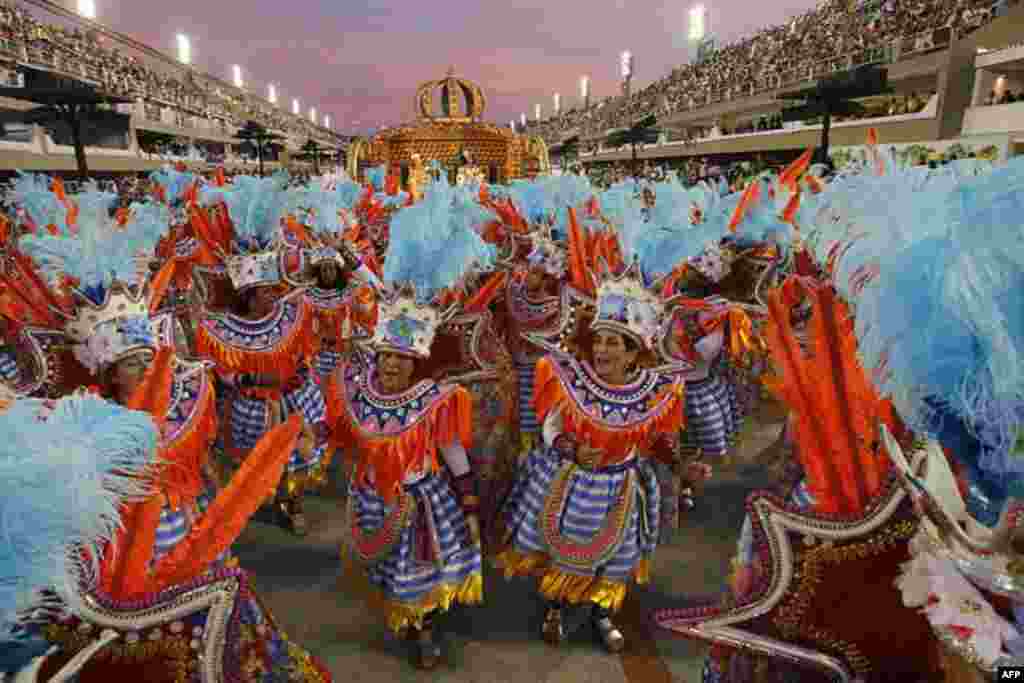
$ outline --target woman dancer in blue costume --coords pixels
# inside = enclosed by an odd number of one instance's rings
[[[305,296],[314,313],[318,348],[312,362],[315,372],[321,380],[327,377],[340,362],[351,340],[372,335],[376,314],[374,288],[379,286],[379,279],[364,263],[360,251],[373,251],[370,244],[357,245],[352,242],[358,231],[354,221],[355,205],[362,193],[360,186],[345,177],[330,176],[297,191],[291,203],[304,209],[296,222],[290,223],[298,234],[292,235],[298,248],[296,264],[286,264],[285,273],[296,270],[303,275],[295,284],[306,285]]]
[[[428,187],[423,202],[399,211],[393,219],[384,276],[389,292],[379,300],[379,320],[367,354],[356,353],[331,375],[326,391],[335,445],[356,459],[349,492],[348,547],[344,549],[346,571],[379,608],[389,629],[412,635],[416,645],[415,663],[422,670],[438,667],[442,654],[434,635],[435,617],[457,605],[475,605],[483,601],[478,492],[467,452],[472,446],[472,401],[466,388],[433,379],[429,361],[436,332],[454,313],[451,307],[441,307],[438,300],[472,269],[493,264],[493,251],[478,235],[464,190],[439,182]]]
[[[609,197],[608,215],[630,267],[613,275],[598,269],[597,314],[590,327],[591,345],[579,359],[557,347],[537,365],[535,401],[542,424],[542,440],[530,455],[505,508],[509,546],[496,557],[506,576],[538,576],[538,591],[548,604],[542,632],[548,643],[557,644],[565,639],[564,611],[571,606],[588,607],[597,634],[608,651],[621,652],[626,642],[612,618],[624,602],[629,584],[648,582],[650,558],[659,539],[660,489],[649,457],[659,450],[671,452],[671,442],[684,423],[683,383],[678,377],[643,369],[642,355],[652,352],[660,334],[663,306],[659,296],[648,290],[643,276],[646,232],[639,202],[631,191]],[[614,200],[627,206],[612,206]]]
[[[287,290],[282,253],[287,247],[283,232],[284,221],[295,216],[294,195],[287,188],[287,175],[270,178],[235,177],[232,184],[224,187],[205,187],[198,198],[202,206],[225,205],[233,233],[211,246],[224,263],[237,295],[235,312],[204,312],[199,322],[196,338],[197,354],[213,361],[228,393],[224,430],[225,450],[239,463],[267,431],[272,405],[276,404],[282,415],[301,414],[304,424],[304,436],[288,463],[275,506],[282,524],[300,537],[308,533],[302,498],[307,490],[323,486],[326,481],[327,426],[323,396],[310,362],[315,346],[312,312],[300,289],[281,295]]]

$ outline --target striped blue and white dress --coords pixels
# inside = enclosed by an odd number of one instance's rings
[[[403,484],[403,491],[413,506],[390,551],[380,559],[360,557],[368,580],[388,599],[414,608],[430,600],[434,591],[440,586],[456,588],[464,585],[472,577],[482,573],[481,551],[472,543],[464,514],[447,479],[442,474],[432,473],[412,478]],[[352,484],[349,491],[351,523],[357,525],[360,532],[367,536],[375,534],[396,517],[401,502],[388,506],[373,488]],[[415,619],[398,624],[391,615],[392,625],[396,630],[415,624]]]
[[[536,365],[536,359],[517,358],[514,363],[518,382],[518,409],[519,429],[521,434],[536,434],[539,430],[536,412],[533,404],[534,386],[534,376]]]
[[[239,395],[231,402],[231,437],[233,447],[240,452],[248,453],[268,431],[270,412],[268,402],[261,398],[252,398]],[[282,403],[282,420],[294,414],[301,414],[309,426],[326,422],[326,408],[322,392],[314,374],[306,369],[300,369],[304,380],[297,389],[284,393]],[[307,471],[320,463],[327,448],[327,443],[325,439],[317,444],[309,459],[304,458],[298,448],[294,450],[286,466],[286,473],[293,474]]]
[[[461,505],[446,474],[430,470],[429,459],[425,457],[410,465],[401,480],[401,489],[394,501],[386,501],[374,487],[372,466],[367,463],[367,480],[356,476],[350,481],[348,507],[349,551],[373,591],[388,602],[387,625],[394,631],[422,627],[424,618],[434,611],[447,611],[453,604],[473,604],[482,601],[482,559],[480,547],[474,543]],[[377,445],[408,436],[412,430],[435,435],[440,428],[435,421],[471,402],[463,387],[424,380],[398,395],[384,395],[375,389],[374,371],[356,361],[340,368],[340,380],[329,400],[343,410],[335,430],[348,435],[356,449],[363,449],[367,436],[373,434]],[[463,476],[470,471],[465,447],[457,440],[439,448],[441,459],[454,476]]]
[[[528,558],[543,558],[545,575],[565,587],[553,590],[540,585],[545,598],[553,602],[597,602],[613,611],[620,607],[624,591],[614,598],[592,596],[589,591],[572,590],[560,577],[581,577],[594,579],[593,588],[598,589],[598,579],[624,586],[637,576],[641,561],[650,558],[659,542],[662,501],[658,477],[650,460],[633,449],[615,464],[590,468],[580,466],[552,446],[563,431],[562,407],[555,406],[545,415],[541,443],[531,451],[502,512],[510,547],[497,558],[508,574],[532,572],[527,563],[517,567],[515,563]],[[679,397],[670,390],[680,382],[676,377],[643,371],[635,382],[619,388],[602,383],[588,365],[569,358],[548,357],[541,362],[553,369],[565,395],[576,406],[586,406],[588,417],[608,430],[639,426],[656,411],[681,410]]]
[[[542,528],[542,519],[557,479],[564,474],[567,463],[554,448],[543,446],[533,449],[509,499],[506,522],[513,533],[512,541],[517,552],[553,555],[551,566],[561,572],[579,576],[596,576],[627,584],[641,559],[652,555],[659,541],[661,508],[660,488],[653,467],[647,459],[633,456],[621,464],[594,470],[576,468],[568,475],[558,532],[569,541],[580,544],[588,543],[603,531],[622,494],[634,496],[624,527],[613,542],[598,550],[592,563],[582,565],[552,553],[552,547]]]

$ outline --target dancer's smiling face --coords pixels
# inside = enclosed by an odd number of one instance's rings
[[[383,391],[390,394],[399,393],[407,389],[411,384],[413,374],[416,364],[416,359],[408,355],[383,351],[377,354],[377,370],[380,387]]]
[[[630,370],[635,363],[639,354],[639,349],[635,341],[619,333],[599,329],[594,335],[593,348],[593,355],[594,369],[601,378],[608,383],[621,385],[627,383]]]

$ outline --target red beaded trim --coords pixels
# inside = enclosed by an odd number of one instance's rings
[[[541,519],[541,533],[553,557],[559,562],[582,569],[589,570],[605,562],[612,557],[622,543],[627,522],[631,517],[635,497],[636,473],[632,470],[628,471],[615,504],[607,515],[605,526],[587,543],[577,543],[564,538],[559,530],[559,524],[566,500],[571,476],[576,467],[573,463],[567,463],[561,468],[546,499]]]
[[[397,503],[387,516],[379,529],[369,534],[364,533],[359,526],[355,508],[355,495],[350,495],[348,504],[349,510],[349,523],[354,549],[361,561],[372,564],[378,562],[388,556],[400,540],[402,531],[408,526],[415,503],[412,496],[404,492],[399,495]]]

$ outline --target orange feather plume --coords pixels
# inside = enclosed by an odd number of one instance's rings
[[[744,219],[748,210],[757,202],[760,196],[760,189],[761,183],[755,179],[746,188],[732,216],[728,227],[731,232],[735,232]]]
[[[796,191],[799,180],[805,173],[810,164],[813,154],[813,148],[808,148],[781,173],[779,177],[778,184],[783,187]]]
[[[878,395],[857,358],[853,324],[846,306],[831,288],[814,282],[801,289],[812,300],[813,314],[810,325],[812,352],[807,355],[801,350],[790,322],[790,307],[786,304],[796,293],[791,286],[788,292],[776,289],[768,296],[770,323],[765,332],[773,360],[782,375],[772,379],[769,385],[790,408],[795,418],[795,437],[798,453],[819,512],[835,514],[859,514],[880,490],[889,464],[885,455],[872,449],[878,422],[885,421],[893,428],[891,411]]]
[[[154,570],[152,589],[159,591],[186,581],[200,574],[222,553],[230,548],[251,517],[267,498],[273,495],[303,428],[303,418],[299,415],[292,415],[288,420],[266,433],[246,457],[226,488],[220,492],[202,517],[185,538],[167,555],[160,560]]]
[[[568,213],[569,230],[568,235],[568,270],[571,285],[579,291],[591,294],[596,294],[596,285],[593,281],[586,255],[587,247],[586,239],[576,217],[575,209],[570,207]]]
[[[508,271],[500,271],[492,274],[484,285],[468,299],[464,307],[464,313],[475,313],[486,309],[497,296],[502,292],[507,280]]]

